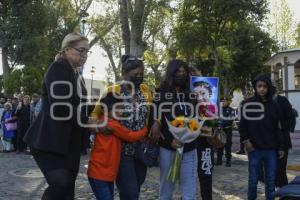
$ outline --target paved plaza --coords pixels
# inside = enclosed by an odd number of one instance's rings
[[[35,200],[40,199],[41,195],[47,184],[41,174],[31,155],[26,155],[22,154],[18,155],[14,153],[0,153],[0,200]],[[246,199],[247,187],[247,157],[244,155],[238,155],[234,153],[233,156],[232,167],[228,168],[224,166],[218,166],[214,168],[213,185],[214,200],[219,200],[223,199],[234,200]],[[76,184],[76,199],[83,199],[90,200],[95,199],[93,195],[87,180],[86,171],[88,160],[88,156],[82,156],[80,171]],[[146,181],[142,187],[141,200],[153,200],[158,199],[159,175],[159,168],[151,168],[148,172]],[[289,156],[289,165],[300,164],[300,134],[293,136],[294,149]],[[258,190],[259,194],[259,199],[263,199],[264,189],[263,185],[259,184]],[[233,151],[237,150],[238,142],[239,138],[235,132],[234,137],[234,144]],[[300,172],[292,171],[288,171],[289,179],[293,179],[296,175],[300,175]],[[174,200],[181,199],[178,191],[174,196]],[[198,191],[198,198],[199,196],[199,189]],[[116,193],[116,200],[117,196],[117,190]]]

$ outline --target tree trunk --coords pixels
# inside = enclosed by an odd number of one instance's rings
[[[130,36],[129,22],[128,11],[127,0],[119,0],[119,11],[121,28],[122,32],[122,36],[123,42],[125,46],[125,54],[130,54]]]
[[[131,20],[131,28],[130,47],[130,54],[138,57],[142,57],[144,52],[145,48],[143,41],[144,24],[143,23],[145,19],[144,13],[146,4],[145,0],[135,0],[134,8],[134,12],[132,17]]]
[[[5,78],[11,70],[9,66],[8,60],[7,49],[5,46],[3,49],[2,47],[2,58],[3,74],[3,78]]]

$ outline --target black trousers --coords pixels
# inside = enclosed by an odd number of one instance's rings
[[[82,133],[82,138],[81,153],[83,154],[87,154],[87,149],[90,148],[90,132],[86,131],[83,135]]]
[[[218,159],[222,159],[224,152],[224,148],[225,150],[225,156],[228,161],[230,161],[232,156],[231,154],[232,144],[232,129],[224,129],[224,131],[226,135],[226,142],[225,147],[221,148],[220,147],[217,151],[217,155]]]
[[[240,133],[240,150],[238,151],[243,152],[245,152],[245,147]]]
[[[208,142],[207,144],[206,138],[201,138],[197,148],[198,158],[198,176],[200,184],[200,186],[201,196],[203,200],[212,200],[212,181],[213,161],[213,157],[214,155],[213,148]]]
[[[27,145],[23,140],[23,139],[28,128],[27,126],[20,126],[22,127],[18,128],[17,132],[16,143],[16,150],[22,152],[26,150]]]
[[[12,143],[14,147],[14,150],[16,150],[17,146],[17,131],[15,131],[15,135],[12,139]]]
[[[74,160],[70,161],[69,159],[73,159],[75,156],[71,156],[70,158],[60,155],[52,153],[44,152],[37,150],[31,149],[31,152],[35,160],[42,172],[48,184],[48,188],[45,190],[41,199],[44,200],[74,200],[75,188],[75,183],[78,173],[79,163],[74,165]],[[78,162],[80,158],[80,153],[79,156]]]
[[[288,185],[287,171],[286,170],[287,167],[288,153],[289,152],[287,148],[284,152],[285,152],[284,157],[281,159],[278,158],[277,163],[277,169],[276,178],[276,182],[275,182],[277,187],[282,187],[286,185]]]

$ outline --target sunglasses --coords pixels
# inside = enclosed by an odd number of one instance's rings
[[[81,56],[86,55],[90,55],[92,52],[84,48],[79,48],[81,49],[74,47],[70,47],[72,48],[80,53]]]
[[[143,59],[135,57],[136,56],[133,56],[128,58],[124,61],[126,62],[131,61],[143,61]]]

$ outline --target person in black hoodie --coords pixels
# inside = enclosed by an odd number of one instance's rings
[[[289,149],[293,148],[292,147],[290,132],[292,132],[292,122],[294,117],[293,112],[292,106],[287,98],[283,96],[278,95],[275,86],[272,87],[274,95],[273,97],[274,101],[278,103],[281,113],[281,117],[280,115],[281,121],[281,126],[282,132],[284,136],[284,156],[282,159],[278,159],[277,164],[276,182],[276,186],[281,187],[282,187],[288,184],[287,173],[286,171],[287,163]]]
[[[189,78],[190,72],[187,64],[180,60],[171,60],[167,66],[165,77],[156,94],[157,95],[154,99],[154,102],[157,106],[158,109],[161,104],[169,103],[169,105],[165,105],[162,107],[160,120],[155,121],[152,130],[154,135],[161,135],[159,142],[160,146],[160,193],[159,195],[161,200],[166,200],[173,199],[173,194],[175,187],[175,183],[167,180],[168,172],[177,148],[184,147],[184,150],[181,162],[180,177],[180,188],[183,199],[196,199],[197,164],[197,140],[187,144],[183,144],[174,138],[168,128],[167,121],[172,121],[175,117],[182,116],[186,117],[191,115],[192,110],[190,105],[196,105],[196,98],[192,99],[190,93]],[[174,106],[174,111],[172,116],[172,108]],[[159,108],[157,112],[160,112]]]
[[[253,200],[257,198],[257,185],[259,177],[260,167],[262,163],[264,164],[265,174],[265,195],[267,200],[273,199],[272,194],[275,190],[276,164],[277,160],[277,156],[283,157],[284,151],[283,135],[279,127],[280,117],[280,110],[278,104],[272,98],[272,85],[269,76],[265,74],[260,74],[254,79],[253,84],[255,95],[244,101],[241,110],[242,112],[240,125],[239,129],[247,152],[248,152],[249,168],[248,191],[248,200]]]

